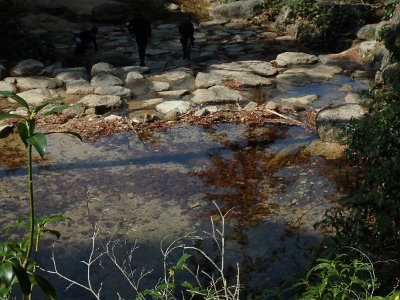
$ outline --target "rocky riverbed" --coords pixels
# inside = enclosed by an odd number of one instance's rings
[[[278,35],[271,25],[255,25],[243,20],[213,21],[197,24],[192,61],[182,60],[176,23],[154,25],[152,41],[147,49],[146,67],[139,67],[136,47],[124,26],[101,26],[98,39],[100,51],[95,54],[92,48],[82,57],[75,57],[72,39],[73,28],[67,28],[58,34],[55,46],[64,59],[50,65],[33,59],[23,60],[9,70],[3,70],[0,90],[12,91],[27,100],[29,104],[36,105],[48,98],[62,97],[64,102],[72,105],[57,120],[62,120],[63,127],[82,121],[84,129],[75,128],[88,138],[95,138],[97,133],[91,124],[95,120],[107,121],[103,132],[128,131],[158,120],[156,128],[171,121],[186,120],[189,115],[192,122],[202,122],[201,117],[217,114],[216,121],[222,114],[236,121],[248,121],[250,115],[257,116],[252,120],[265,121],[280,118],[282,122],[296,123],[315,127],[323,140],[332,140],[334,136],[333,127],[341,124],[352,117],[358,117],[366,113],[362,105],[367,99],[362,98],[354,84],[354,80],[367,80],[367,75],[359,61],[354,49],[338,55],[320,55],[312,54],[297,43],[296,39],[288,35]],[[303,92],[294,97],[278,96],[294,89],[331,82],[342,77],[337,95],[328,101],[319,101],[325,95]],[[24,109],[16,107],[14,102],[4,98],[1,105],[2,111],[24,114]],[[316,114],[314,124],[303,123],[307,114]],[[112,129],[112,122],[124,123]],[[55,118],[42,122],[55,124]],[[48,32],[38,30],[38,37]],[[4,123],[1,128],[6,131],[8,126]],[[300,111],[304,119],[298,118]]]

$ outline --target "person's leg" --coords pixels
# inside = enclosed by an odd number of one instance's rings
[[[147,41],[142,39],[137,39],[138,50],[140,61],[140,65],[143,66],[145,65],[145,52]]]
[[[190,38],[189,40],[188,38],[186,45],[186,56],[188,60],[190,60],[191,44]]]
[[[76,55],[80,55],[84,54],[85,51],[84,50],[83,44],[81,40],[77,37],[76,36],[74,40],[75,44],[75,53]]]
[[[186,40],[185,38],[181,38],[180,41],[182,46],[183,58],[184,59],[188,58],[187,57],[186,46]]]

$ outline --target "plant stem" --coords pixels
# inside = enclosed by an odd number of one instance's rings
[[[30,227],[29,236],[28,249],[27,247],[26,257],[23,265],[24,269],[27,269],[32,250],[34,238],[34,203],[33,190],[32,169],[32,145],[28,143],[26,150],[27,154],[28,166],[28,178],[29,200],[29,207],[30,211],[29,218],[29,225]]]

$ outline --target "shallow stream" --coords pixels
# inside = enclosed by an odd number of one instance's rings
[[[155,270],[148,278],[154,283],[161,275],[160,243],[164,238],[171,239],[192,231],[211,231],[210,216],[218,215],[213,200],[223,212],[231,209],[226,226],[227,259],[233,269],[239,261],[241,279],[246,291],[257,290],[273,287],[283,280],[308,267],[307,250],[320,241],[320,234],[311,227],[341,195],[345,186],[344,162],[326,159],[310,154],[306,147],[318,138],[301,128],[267,124],[254,127],[232,124],[220,124],[206,127],[183,126],[152,134],[142,141],[132,134],[120,134],[105,138],[95,143],[81,142],[70,136],[50,135],[48,154],[44,160],[36,160],[34,175],[37,214],[62,214],[70,219],[56,228],[62,232],[62,238],[55,243],[55,253],[60,271],[78,280],[84,280],[86,272],[80,261],[88,258],[91,247],[92,225],[97,222],[100,232],[99,242],[108,240],[111,236],[126,239],[130,245],[137,241],[139,248],[135,253],[137,266],[146,266]],[[16,162],[13,136],[1,141],[2,163],[0,172],[2,224],[14,220],[26,210],[26,183],[24,162]],[[110,267],[94,271],[93,279],[104,282],[103,292],[107,299],[116,299],[116,290],[128,297],[131,293],[123,282]],[[87,299],[88,295],[80,288],[72,288],[60,299]],[[50,268],[50,254],[46,250],[41,261]],[[198,245],[215,254],[215,247],[205,242]]]

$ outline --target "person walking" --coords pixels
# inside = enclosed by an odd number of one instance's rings
[[[83,55],[85,54],[87,49],[90,44],[93,44],[93,46],[96,53],[98,51],[98,47],[96,37],[98,33],[98,29],[97,27],[93,27],[89,30],[85,30],[75,35],[74,39],[75,45],[75,54],[78,55]]]
[[[136,41],[140,60],[140,66],[145,66],[146,47],[151,36],[151,25],[149,21],[142,15],[140,9],[135,12],[134,18],[130,22],[127,27],[130,34],[135,36]]]
[[[183,59],[186,59],[190,60],[190,55],[191,49],[194,45],[194,26],[189,16],[187,16],[183,22],[179,25],[179,29],[180,41],[182,45],[183,53]]]

